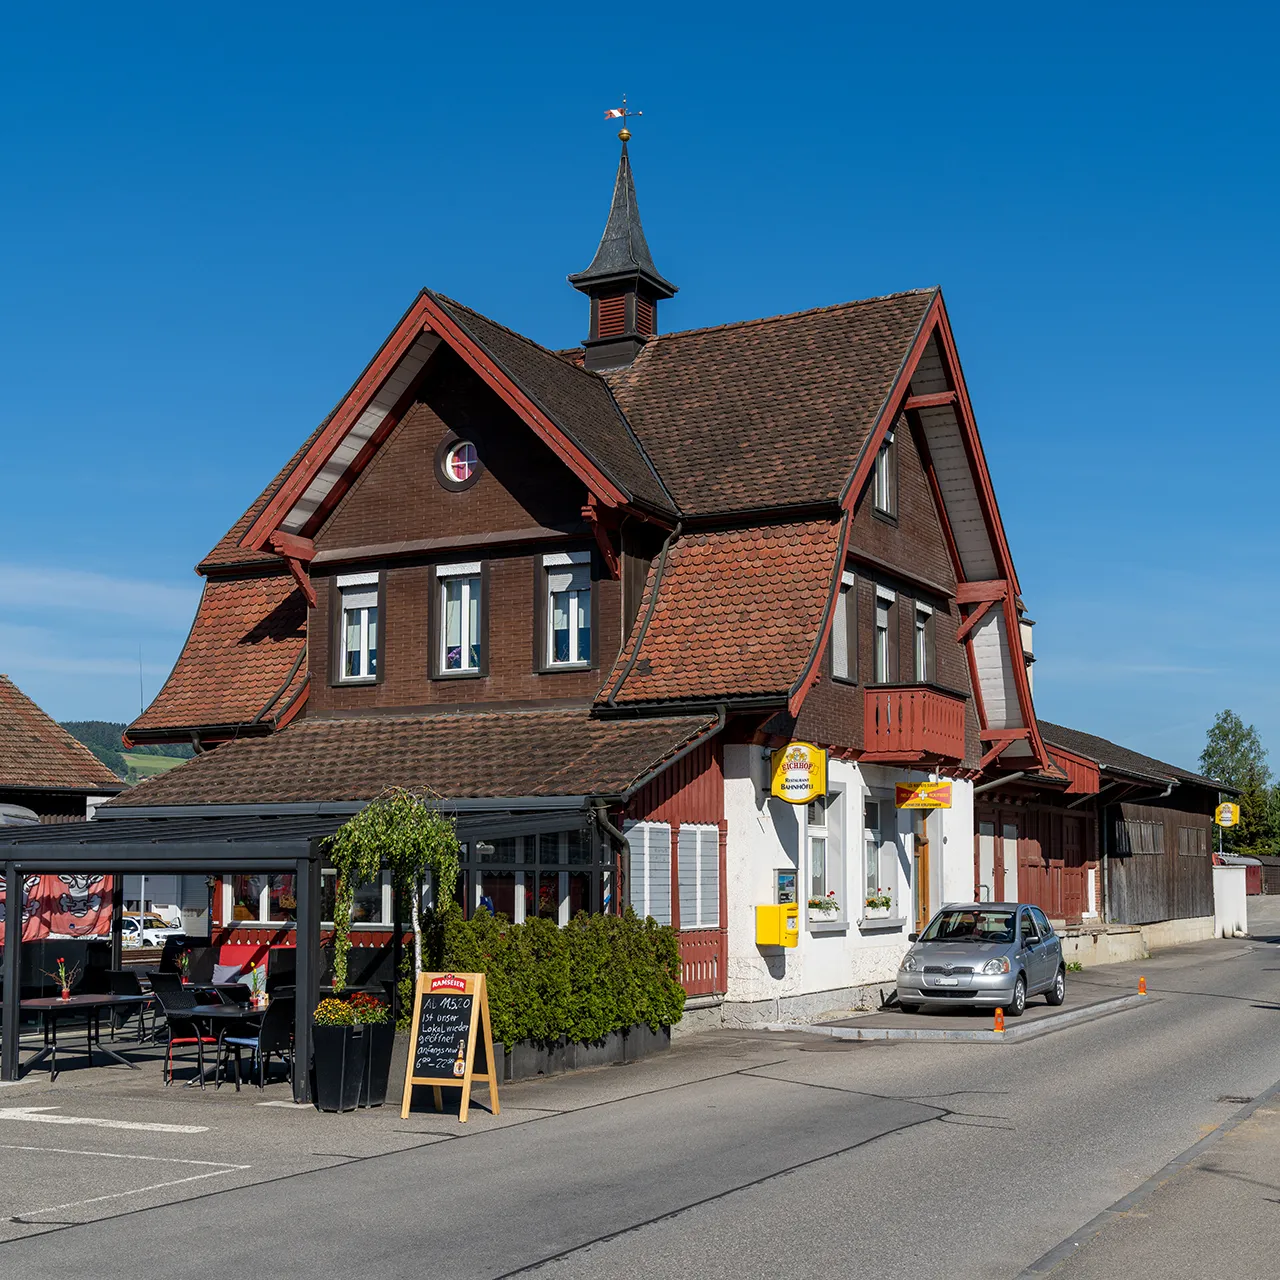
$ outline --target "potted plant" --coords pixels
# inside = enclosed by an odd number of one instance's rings
[[[264,1006],[266,1002],[265,981],[265,973],[258,965],[254,964],[250,968],[248,975],[249,979],[250,1001],[252,1007],[259,1008]]]
[[[816,915],[823,919],[835,919],[839,911],[839,906],[833,889],[825,896],[816,896],[808,898],[808,909],[811,917]]]
[[[390,1007],[368,993],[358,992],[352,995],[347,1002],[353,1013],[355,1024],[364,1028],[366,1054],[360,1105],[370,1107],[383,1105],[387,1096],[395,1034]]]
[[[176,956],[176,965],[183,985],[189,985],[189,980],[190,956],[188,952],[182,951]]]
[[[346,1000],[327,998],[318,1004],[313,1015],[313,1060],[316,1108],[323,1111],[349,1111],[357,1108],[364,1083],[367,1052],[364,1028],[355,1026],[355,1014]]]
[[[43,976],[48,977],[58,984],[60,992],[59,999],[65,1001],[69,1000],[71,996],[71,988],[81,973],[77,966],[67,967],[64,957],[58,957],[56,961],[56,968],[54,972],[43,971]]]
[[[890,914],[893,905],[892,892],[886,888],[877,888],[874,894],[868,895],[865,900],[865,918],[887,918]]]

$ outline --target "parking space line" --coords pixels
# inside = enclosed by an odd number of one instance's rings
[[[181,1185],[250,1169],[252,1165],[173,1157],[169,1157],[9,1144],[0,1144],[0,1149],[114,1159],[172,1163],[193,1166],[208,1166],[207,1171],[134,1189],[109,1193],[55,1206],[22,1211],[12,1215],[9,1220],[21,1224],[43,1215],[59,1212]]]
[[[94,1117],[86,1117],[57,1114],[58,1106],[15,1106],[11,1107],[0,1107],[0,1120],[9,1120],[66,1125],[73,1125],[164,1133],[194,1134],[207,1132],[209,1126],[177,1125],[154,1122],[137,1122]]]

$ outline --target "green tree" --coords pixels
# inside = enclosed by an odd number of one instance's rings
[[[1230,851],[1271,853],[1280,845],[1280,806],[1271,784],[1272,774],[1267,762],[1267,754],[1255,727],[1244,723],[1233,710],[1219,712],[1207,733],[1206,744],[1199,761],[1202,772],[1238,790],[1241,813],[1240,824],[1224,831],[1224,846]]]

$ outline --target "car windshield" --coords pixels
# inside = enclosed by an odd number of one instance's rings
[[[960,909],[941,912],[927,927],[920,940],[925,942],[968,941],[991,943],[1012,943],[1015,932],[1015,913],[1005,910]]]

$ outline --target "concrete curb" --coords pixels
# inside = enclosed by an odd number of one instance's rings
[[[1137,1188],[1105,1209],[1022,1271],[1015,1280],[1029,1280],[1049,1274],[1093,1239],[1111,1222],[1124,1215],[1176,1176],[1260,1108],[1280,1098],[1280,1080],[1240,1109],[1210,1133],[1173,1159]]]
[[[1046,1017],[1029,1023],[1006,1021],[1006,1031],[913,1028],[838,1027],[815,1024],[764,1023],[758,1029],[775,1032],[800,1032],[844,1040],[871,1041],[914,1041],[940,1043],[974,1043],[997,1044],[1020,1043],[1047,1035],[1071,1025],[1077,1025],[1149,1003],[1155,998],[1150,995],[1130,994]]]

